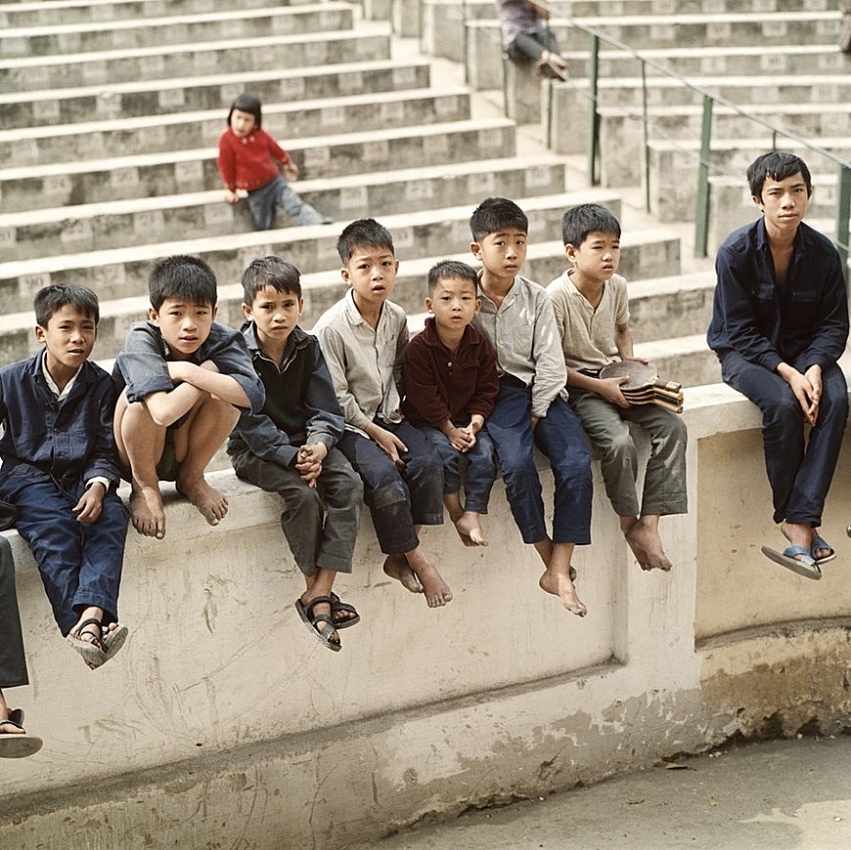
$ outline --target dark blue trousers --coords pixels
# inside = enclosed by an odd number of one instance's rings
[[[722,356],[722,379],[760,407],[763,417],[763,438],[766,469],[772,491],[775,522],[807,523],[814,527],[820,526],[825,501],[838,459],[848,413],[847,386],[841,369],[834,365],[823,371],[822,380],[823,386],[816,426],[811,429],[807,440],[803,412],[789,385],[776,373],[746,360],[736,352],[728,352]]]
[[[15,568],[10,543],[0,535],[0,688],[19,686],[28,684],[28,678],[16,591]]]
[[[547,416],[540,420],[533,432],[531,418],[531,390],[503,379],[493,412],[487,421],[488,432],[494,444],[503,475],[509,505],[524,542],[530,544],[542,541],[548,537],[540,478],[535,464],[534,451],[535,446],[548,457],[553,472],[555,489],[552,540],[556,543],[589,544],[593,490],[590,451],[581,423],[568,404],[559,397],[550,406]]]
[[[116,621],[118,616],[118,597],[129,512],[114,490],[105,495],[102,514],[93,524],[79,523],[71,510],[83,492],[82,484],[70,492],[63,489],[49,476],[31,467],[18,467],[3,483],[2,498],[18,506],[16,528],[32,550],[56,621],[62,634],[66,635],[76,623],[82,610],[90,605],[105,609],[104,624]]]
[[[360,476],[364,485],[364,501],[369,508],[381,550],[385,554],[399,554],[413,550],[420,544],[414,525],[438,525],[443,523],[443,469],[441,461],[427,437],[413,426],[405,422],[394,424],[379,422],[380,426],[394,433],[406,446],[408,451],[400,454],[405,468],[398,468],[374,441],[355,432],[346,431],[337,446]]]

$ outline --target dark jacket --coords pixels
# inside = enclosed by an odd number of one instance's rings
[[[846,289],[839,254],[829,239],[802,222],[799,226],[784,286],[780,289],[775,285],[774,269],[763,218],[733,232],[719,248],[716,258],[717,283],[714,295],[713,314],[707,335],[707,344],[723,358],[725,351],[734,350],[747,360],[773,371],[782,361],[803,372],[813,364],[825,368],[835,363],[843,353],[849,329]]]
[[[298,327],[294,328],[287,342],[282,362],[278,365],[264,352],[257,339],[253,321],[243,331],[256,373],[265,388],[266,400],[261,410],[255,414],[244,410],[228,443],[228,453],[234,455],[246,450],[259,457],[286,467],[294,463],[299,447],[307,443],[323,442],[330,450],[343,434],[345,422],[318,340]]]
[[[448,418],[457,426],[466,426],[474,413],[487,418],[492,411],[499,388],[496,366],[496,355],[489,341],[471,326],[466,327],[457,352],[454,356],[437,336],[432,316],[426,320],[424,330],[409,342],[403,356],[403,382],[407,393],[402,407],[406,417],[413,425],[428,425],[438,429]]]

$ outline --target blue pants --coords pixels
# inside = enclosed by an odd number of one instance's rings
[[[463,453],[455,449],[444,434],[437,429],[427,426],[420,426],[420,430],[428,437],[443,464],[444,482],[444,493],[458,493],[461,487],[461,470],[464,466],[464,510],[486,515],[490,495],[497,473],[494,454],[494,445],[485,429],[480,430],[476,436],[476,442],[472,449]]]
[[[810,430],[809,439],[805,439],[805,422],[802,409],[788,384],[776,373],[746,360],[736,352],[726,352],[721,359],[723,380],[743,394],[761,409],[763,417],[763,438],[766,469],[772,491],[775,522],[806,523],[817,528],[821,523],[824,504],[837,463],[848,413],[847,386],[841,369],[835,364],[822,372],[823,387],[816,426]]]
[[[441,461],[425,435],[407,422],[392,424],[379,422],[380,427],[393,432],[406,446],[408,451],[400,454],[405,468],[398,468],[374,441],[352,431],[346,431],[337,446],[347,458],[364,483],[364,501],[369,508],[381,550],[386,555],[408,553],[420,544],[414,525],[438,525],[443,523],[443,474]]]
[[[275,223],[276,207],[280,207],[300,225],[306,225],[317,224],[323,222],[323,216],[297,194],[282,177],[277,177],[264,186],[249,193],[247,201],[255,226],[256,230],[267,230],[272,229]]]
[[[531,390],[503,378],[493,412],[487,422],[488,432],[494,444],[503,475],[509,505],[524,542],[528,544],[540,542],[548,537],[543,504],[541,482],[535,465],[534,450],[535,446],[548,457],[554,477],[555,492],[552,540],[556,543],[589,544],[593,487],[588,444],[579,420],[564,400],[558,396],[550,406],[547,416],[541,419],[533,432],[531,418]]]
[[[16,593],[15,568],[10,543],[0,535],[0,689],[28,684],[27,670],[24,652],[22,632]]]
[[[94,606],[104,609],[104,625],[116,621],[118,616],[117,604],[129,514],[122,501],[113,490],[104,497],[102,515],[93,523],[78,523],[72,510],[83,491],[82,484],[71,493],[61,488],[47,475],[31,467],[19,467],[3,483],[3,498],[18,506],[17,530],[32,549],[56,621],[63,635],[67,635],[79,619],[79,615],[84,608]]]
[[[318,568],[351,574],[352,559],[358,531],[363,498],[363,488],[361,482],[343,455],[333,447],[326,456],[315,487],[310,487],[294,467],[288,467],[260,458],[249,451],[239,452],[231,457],[236,474],[264,490],[280,493],[285,508],[281,514],[281,526],[297,565],[304,575],[313,576]]]

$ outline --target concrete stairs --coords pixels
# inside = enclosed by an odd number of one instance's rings
[[[565,157],[517,134],[516,124],[475,101],[455,70],[443,64],[436,82],[432,66],[410,42],[394,42],[384,21],[361,21],[352,7],[337,2],[286,6],[254,2],[231,10],[212,0],[168,3],[145,0],[104,8],[74,0],[0,5],[0,19],[8,24],[0,39],[0,354],[5,363],[34,351],[31,311],[32,293],[49,282],[78,282],[93,287],[102,299],[102,319],[96,357],[107,360],[119,351],[129,324],[146,316],[146,274],[152,261],[170,253],[193,253],[209,260],[220,281],[220,320],[241,323],[239,276],[252,257],[275,251],[295,263],[304,274],[306,328],[344,292],[334,244],[344,222],[371,214],[391,228],[402,264],[395,297],[412,315],[422,310],[426,271],[438,259],[451,255],[469,260],[469,211],[483,198],[497,193],[517,199],[530,216],[532,239],[526,273],[544,284],[564,270],[559,220],[566,206],[591,200],[622,214],[620,194],[602,189],[582,189]],[[264,123],[291,153],[302,171],[297,190],[336,223],[254,232],[246,208],[224,205],[215,163],[216,146],[232,98],[247,89],[263,99]],[[682,251],[677,231],[645,224],[624,236],[622,269],[633,281],[667,277],[681,270]],[[645,315],[663,311],[650,285]]]

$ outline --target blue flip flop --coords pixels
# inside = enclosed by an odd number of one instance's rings
[[[814,560],[806,547],[799,545],[793,545],[786,548],[782,554],[765,546],[761,547],[762,553],[772,561],[802,576],[817,580],[821,578],[822,574],[818,563]]]
[[[819,566],[835,559],[836,557],[836,552],[824,539],[817,535],[816,535],[811,544],[810,555],[816,563]],[[819,549],[824,549],[829,550],[829,554],[821,558],[816,558],[815,553]]]

